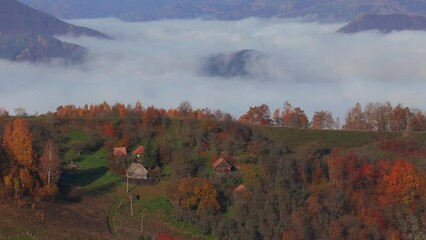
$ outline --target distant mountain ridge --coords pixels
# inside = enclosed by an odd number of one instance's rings
[[[71,61],[76,61],[84,56],[85,50],[83,47],[73,44],[62,42],[52,37],[56,35],[91,36],[96,37],[107,38],[106,35],[94,30],[69,24],[50,15],[31,8],[15,0],[0,0],[0,58],[16,61],[47,61],[54,58],[62,58]]]
[[[359,17],[354,20],[338,30],[338,32],[347,33],[356,33],[358,32],[376,30],[384,33],[388,33],[392,31],[413,30],[419,30],[426,31],[426,17],[418,15],[396,14],[377,15],[375,14],[367,14]]]
[[[385,0],[329,0],[325,1],[311,0],[190,0],[158,0],[154,1],[150,0],[70,0],[19,0],[33,7],[44,11],[64,19],[116,17],[124,20],[139,21],[162,19],[184,19],[201,18],[227,20],[243,19],[249,17],[279,17],[277,18],[289,17],[314,16],[320,20],[325,21],[349,21],[359,14],[367,13],[380,14],[403,13],[413,13],[426,15],[426,0]]]
[[[94,30],[69,24],[52,16],[29,7],[15,0],[0,0],[0,32],[13,35],[22,34],[58,35],[92,36],[95,37],[107,37],[106,35]]]

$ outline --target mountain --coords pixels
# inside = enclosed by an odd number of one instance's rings
[[[222,77],[226,78],[239,77],[249,77],[254,74],[250,71],[250,66],[256,64],[256,62],[264,57],[264,55],[258,51],[247,49],[231,53],[223,53],[211,56],[207,58],[203,67],[203,71],[206,75],[214,77]]]
[[[250,17],[290,17],[313,16],[323,21],[349,21],[359,14],[372,13],[376,14],[409,13],[426,14],[426,0],[346,0],[325,0],[321,1],[315,0],[158,0],[154,1],[150,0],[93,0],[89,1],[85,0],[19,0],[33,7],[50,13],[58,17],[67,19],[80,18],[91,18],[114,17],[125,20],[136,21],[163,19],[172,19],[179,18],[184,19],[199,18],[229,20],[240,19]]]
[[[68,61],[75,61],[84,56],[85,49],[78,45],[62,42],[53,37],[55,35],[92,36],[94,37],[107,38],[106,35],[91,29],[77,26],[67,23],[52,16],[29,7],[15,0],[0,0],[0,58],[16,61],[47,61],[53,58],[63,58]]]
[[[396,14],[379,15],[373,14],[367,14],[359,17],[354,20],[338,30],[338,32],[347,33],[355,33],[365,31],[376,30],[384,33],[388,33],[392,31],[413,30],[426,30],[426,17],[418,15]]]
[[[13,36],[4,34],[0,34],[0,57],[3,58],[14,61],[23,62],[21,61],[41,62],[39,61],[45,62],[54,59],[64,59],[65,62],[72,63],[80,61],[86,54],[86,49],[78,45],[63,42],[58,40],[53,37],[45,35],[27,35]]]
[[[31,8],[15,0],[0,0],[0,32],[12,35],[28,34],[53,35],[66,35],[83,36],[81,35],[105,38],[108,36],[94,30],[69,24],[50,15]]]

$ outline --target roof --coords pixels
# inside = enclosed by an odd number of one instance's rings
[[[132,155],[143,155],[145,150],[146,149],[142,146],[140,146],[136,148],[132,153]]]
[[[235,193],[241,192],[246,190],[244,185],[242,184],[241,183],[238,187],[233,190],[234,194]]]
[[[126,156],[127,154],[127,152],[126,147],[114,147],[113,152],[114,152],[114,156]]]
[[[127,170],[125,170],[129,173],[146,174],[148,173],[148,170],[141,165],[143,164],[137,163],[131,163],[131,164]]]
[[[224,163],[230,166],[231,167],[233,166],[227,162],[227,161],[222,158],[217,159],[212,165],[214,169],[215,168],[222,163]]]

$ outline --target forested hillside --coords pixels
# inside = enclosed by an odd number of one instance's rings
[[[182,102],[177,108],[166,110],[152,106],[116,104],[105,103],[78,107],[71,105],[57,107],[57,111],[35,116],[26,116],[22,110],[19,116],[10,116],[6,110],[0,110],[1,153],[0,158],[0,212],[4,217],[0,219],[0,237],[13,238],[31,237],[52,239],[73,237],[88,239],[360,239],[424,239],[426,232],[426,183],[425,179],[426,135],[423,131],[424,117],[422,113],[401,105],[393,107],[388,103],[367,104],[364,110],[359,103],[348,110],[342,131],[329,111],[317,111],[310,121],[303,110],[286,102],[283,108],[271,113],[267,104],[253,107],[237,121],[229,114],[219,110],[193,109],[189,102]],[[147,179],[129,179],[125,177],[131,163],[140,163],[148,172]]]

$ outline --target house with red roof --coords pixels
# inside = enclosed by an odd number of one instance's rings
[[[221,174],[230,173],[234,168],[235,167],[224,159],[223,158],[219,158],[212,164],[213,170],[217,173],[223,173]]]
[[[127,156],[127,152],[126,147],[114,147],[113,149],[113,153],[115,157],[126,156]]]
[[[140,157],[142,157],[145,151],[145,148],[142,146],[137,147],[132,153],[132,156],[135,156],[139,158]]]

